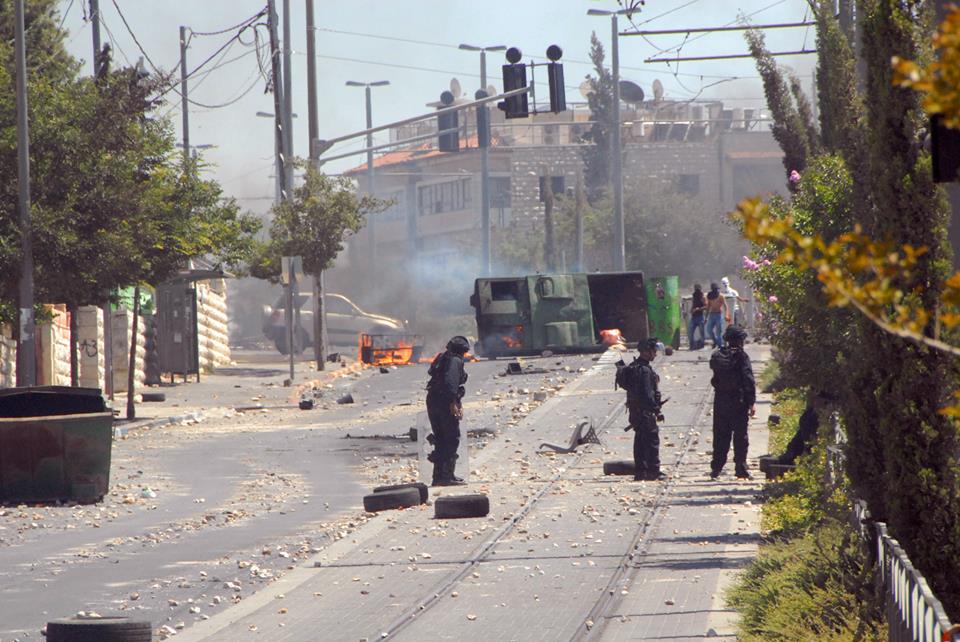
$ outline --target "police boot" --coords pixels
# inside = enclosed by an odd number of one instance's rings
[[[447,461],[447,470],[449,479],[455,484],[460,485],[466,484],[465,480],[455,475],[455,471],[456,461],[458,459],[458,455],[454,455]]]

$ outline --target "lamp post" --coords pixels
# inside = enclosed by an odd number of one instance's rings
[[[481,274],[488,277],[491,273],[491,242],[490,219],[489,184],[488,145],[479,145],[481,152],[481,227],[482,267]],[[481,91],[486,92],[487,85],[486,64],[486,51],[504,51],[507,47],[500,45],[483,47],[467,44],[460,44],[459,49],[467,51],[480,51]],[[486,105],[480,105],[476,109],[487,111]],[[478,145],[479,143],[479,129],[478,131]]]
[[[618,16],[629,14],[627,10],[612,11],[595,9],[590,9],[586,14],[592,16],[610,16],[612,28],[611,57],[611,64],[613,91],[612,125],[610,142],[611,164],[611,177],[613,185],[614,209],[614,270],[625,271],[626,267],[625,254],[625,235],[623,205],[622,153],[620,123],[620,83],[619,79]]]
[[[365,101],[366,127],[369,131],[372,127],[372,107],[371,88],[390,85],[388,80],[369,82],[363,82],[348,80],[345,85],[351,87],[365,87]],[[367,157],[367,191],[370,196],[374,196],[375,185],[373,155],[372,149],[373,144],[372,133],[368,133],[366,137]],[[371,215],[367,221],[370,261],[371,265],[376,266],[376,253],[375,220]]]

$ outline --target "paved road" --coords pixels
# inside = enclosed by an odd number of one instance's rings
[[[214,641],[261,639],[275,641],[342,640],[670,640],[733,639],[732,615],[723,608],[721,594],[733,572],[754,556],[758,537],[758,514],[752,498],[760,484],[736,482],[730,473],[716,482],[707,479],[710,444],[710,392],[706,353],[683,352],[657,364],[665,395],[672,397],[662,429],[661,455],[671,479],[658,483],[603,476],[603,460],[629,458],[632,435],[623,432],[622,393],[612,391],[612,354],[571,383],[478,454],[469,490],[489,494],[492,514],[484,519],[434,520],[431,506],[380,514],[249,600],[187,630],[180,639]],[[536,454],[541,441],[563,443],[573,424],[585,417],[593,419],[605,442],[604,448],[592,446],[570,455]],[[763,403],[751,426],[754,456],[764,452],[767,406]],[[463,493],[463,489],[433,489],[432,496]],[[765,356],[764,349],[750,346],[755,358]]]
[[[425,365],[401,368],[381,374],[376,368],[338,378],[315,390],[319,408],[308,413],[288,408],[292,390],[281,385],[287,374],[277,361],[255,355],[203,382],[167,388],[168,403],[149,406],[149,414],[162,415],[202,409],[208,417],[199,422],[150,430],[132,429],[125,439],[114,442],[110,494],[97,506],[0,507],[0,639],[38,639],[44,622],[81,611],[121,613],[177,629],[201,620],[247,598],[366,522],[360,501],[369,484],[409,477],[414,468],[414,444],[398,437],[409,430],[422,406]],[[471,422],[493,428],[518,422],[532,404],[530,390],[574,378],[576,369],[591,364],[589,356],[549,359],[547,374],[503,378],[504,361],[469,364]],[[248,405],[258,401],[274,409],[241,413],[210,409]],[[347,391],[354,394],[355,404],[339,405],[334,401]],[[155,498],[141,496],[145,486],[157,494]],[[305,366],[297,381],[312,378]]]

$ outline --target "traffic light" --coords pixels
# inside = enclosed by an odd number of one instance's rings
[[[439,135],[438,146],[440,151],[447,152],[459,152],[459,147],[458,112],[455,111],[447,113],[438,114],[438,129]],[[445,91],[440,95],[440,100],[443,106],[439,109],[443,109],[453,104],[454,100],[453,94],[449,91]]]
[[[943,116],[938,114],[931,117],[930,124],[932,165],[934,182],[950,182],[957,181],[960,170],[960,130],[947,128],[943,123]]]
[[[552,61],[547,65],[548,69],[549,92],[550,102],[550,111],[554,113],[558,113],[566,110],[563,64],[557,62],[562,55],[562,51],[560,47],[556,45],[551,45],[547,50],[547,57]]]
[[[515,47],[511,47],[505,54],[510,64],[502,65],[503,85],[505,93],[510,91],[527,87],[526,66],[518,61],[523,57],[521,51]],[[506,118],[525,118],[529,114],[527,93],[510,96],[498,104],[498,108],[504,110]]]
[[[486,104],[476,106],[476,121],[478,141],[478,147],[489,147],[490,141],[490,128],[489,115]],[[479,100],[488,97],[487,92],[481,89],[475,93],[475,99]]]

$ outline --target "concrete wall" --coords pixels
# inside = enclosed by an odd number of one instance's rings
[[[231,361],[229,344],[226,287],[224,279],[197,282],[197,308],[199,360],[201,370],[209,372],[220,366],[230,365]]]

